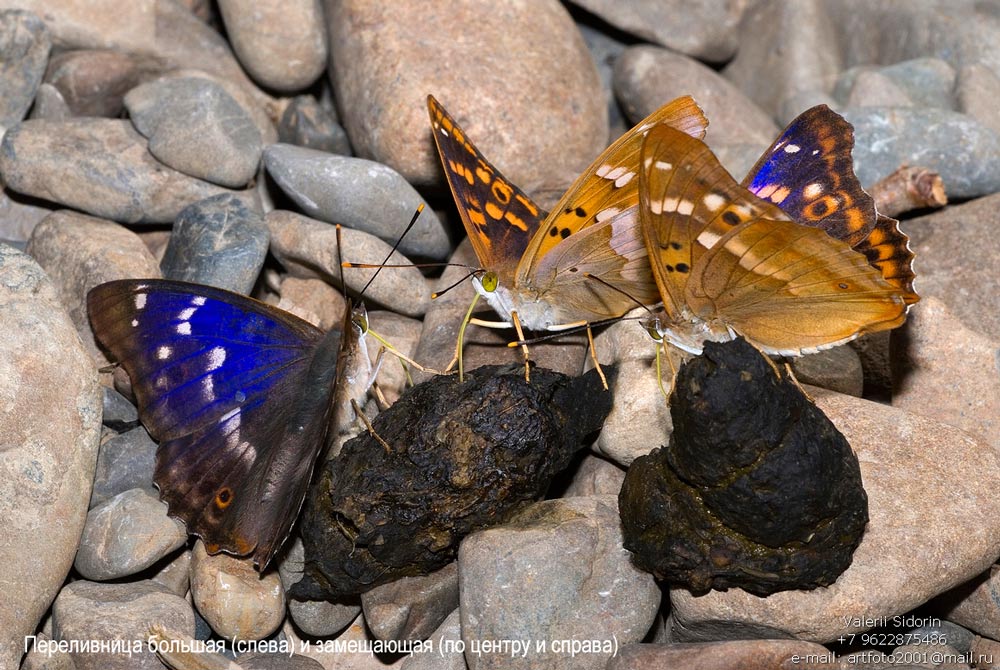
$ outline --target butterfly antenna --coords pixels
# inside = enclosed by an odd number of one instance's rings
[[[618,293],[626,297],[636,304],[636,306],[643,308],[652,316],[654,315],[651,309],[633,296],[619,287],[617,287],[590,273],[584,273],[585,278],[593,280]]]
[[[343,296],[346,303],[347,295],[346,283],[344,275],[344,271],[342,255],[342,242],[341,225],[336,223],[337,256],[338,263],[340,266],[340,280]]]
[[[431,294],[431,299],[435,299],[443,295],[477,274],[481,270],[470,268],[467,266],[462,266],[470,269],[468,273],[457,281],[445,288]],[[460,266],[459,264],[448,264],[451,265]]]
[[[415,224],[425,207],[424,203],[420,203],[417,207],[410,221],[400,236],[396,240],[391,249],[381,264],[377,268],[363,288],[359,295],[363,295],[377,276],[383,267],[388,267],[387,262],[397,250],[403,240]]]

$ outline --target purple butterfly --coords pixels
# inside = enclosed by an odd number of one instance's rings
[[[88,311],[96,338],[128,372],[144,426],[159,443],[154,480],[172,515],[184,521],[189,532],[202,538],[210,554],[222,551],[241,556],[252,555],[254,566],[263,571],[288,536],[302,504],[317,456],[334,436],[340,398],[348,391],[344,379],[349,357],[358,352],[359,329],[350,322],[326,333],[292,314],[235,293],[203,285],[155,279],[113,281],[97,286],[87,296]]]

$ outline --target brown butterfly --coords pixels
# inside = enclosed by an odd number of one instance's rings
[[[883,262],[887,276],[868,260],[894,255],[892,226],[877,217],[869,198],[848,199],[854,188],[834,189],[838,176],[819,158],[820,176],[794,188],[773,177],[777,168],[760,178],[757,193],[787,205],[805,220],[824,221],[844,239],[829,235],[823,228],[795,222],[777,205],[750,192],[731,178],[705,144],[663,124],[650,130],[643,143],[640,175],[641,227],[666,314],[657,329],[666,340],[687,351],[699,354],[704,341],[727,341],[741,334],[768,354],[796,356],[835,346],[867,333],[894,328],[904,322],[908,305],[918,299],[911,287],[908,259]],[[783,134],[747,179],[753,184],[775,154],[820,156],[825,147],[790,142]]]
[[[483,157],[455,121],[432,96],[428,96],[428,106],[436,145],[462,220],[482,268],[473,277],[474,288],[507,323],[513,325],[522,339],[521,326],[534,330],[559,330],[620,316],[640,304],[652,304],[660,300],[639,229],[638,204],[639,154],[643,137],[650,128],[663,123],[693,137],[703,137],[708,123],[698,105],[689,97],[677,98],[649,116],[612,145],[577,179],[550,214],[545,212]]]

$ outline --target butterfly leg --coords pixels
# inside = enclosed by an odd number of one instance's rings
[[[511,318],[518,337],[522,343],[521,345],[523,353],[525,370],[525,381],[530,383],[530,376],[529,353],[527,345],[524,341],[525,339],[521,325],[518,317],[516,311],[511,311]]]
[[[365,386],[366,388],[370,388],[375,382],[384,361],[384,357],[386,350],[386,344],[381,344],[377,353],[376,358],[371,368],[370,376]]]
[[[590,354],[596,370],[602,381],[603,387],[606,391],[610,389],[605,375],[597,357],[592,330],[588,322],[586,325],[586,330],[588,338]]]
[[[368,333],[372,335],[376,340],[380,342],[384,350],[396,357],[400,362],[406,375],[407,383],[412,386],[413,382],[408,365],[422,372],[427,372],[433,374],[443,374],[442,372],[423,366],[404,354],[400,351],[383,337],[373,331],[369,330]],[[453,364],[449,363],[449,368]]]
[[[662,376],[662,370],[661,351],[665,346],[661,340],[656,346],[655,365],[657,381],[660,392],[667,404],[669,404],[669,392],[664,387]],[[663,354],[665,357],[666,353],[664,350]]]
[[[777,379],[781,379],[783,375],[781,370],[776,362],[772,358],[772,357],[756,344],[747,338],[746,342],[759,352],[759,353],[772,369]],[[788,375],[801,390],[803,390],[792,373],[791,367],[786,363],[784,363]]]
[[[675,364],[673,355],[665,338],[662,337],[656,349],[656,367],[657,379],[660,391],[669,406],[669,399],[675,387],[678,370]],[[662,375],[662,365],[660,359],[661,350],[665,359],[669,365],[671,372],[669,390],[664,387]]]
[[[657,338],[656,357],[656,370],[657,380],[660,391],[668,405],[670,397],[675,387],[678,367],[674,360],[680,355],[682,363],[685,357],[685,353],[679,348],[669,345],[668,341],[664,338]],[[662,374],[663,372],[661,358],[661,351],[663,356],[669,365],[671,373],[671,380],[668,388],[664,386]]]
[[[385,411],[390,405],[384,395],[378,383],[374,382],[371,387],[371,391],[373,394],[380,411]]]
[[[468,309],[460,327],[456,347],[455,355],[451,363],[446,367],[446,371],[450,370],[457,359],[459,371],[459,377],[460,383],[464,381],[464,372],[462,352],[463,348],[464,338],[466,328],[472,319],[472,314],[475,307],[478,302],[480,295],[476,293]]]
[[[392,454],[392,447],[380,436],[378,435],[370,421],[361,409],[355,400],[352,399],[351,402],[357,417],[365,426],[370,435],[383,446],[387,454]]]
[[[797,379],[789,362],[785,362],[784,364],[788,377],[796,386],[805,397],[806,399],[815,404],[814,398],[805,390]]]
[[[746,341],[758,351],[761,355],[768,363],[779,380],[784,376],[791,380],[800,391],[811,403],[815,401],[805,390],[797,379],[790,364],[786,360],[782,364],[784,369],[785,375],[782,374],[782,371],[778,364],[766,353],[755,344],[749,340]]]

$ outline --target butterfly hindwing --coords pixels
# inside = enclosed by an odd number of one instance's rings
[[[841,116],[823,105],[809,109],[793,120],[760,159],[742,183],[755,194],[778,204],[796,223],[820,228],[833,237],[847,242],[852,248],[866,256],[870,264],[880,270],[885,281],[901,290],[908,305],[920,300],[913,289],[912,253],[909,249],[907,236],[900,231],[895,220],[877,213],[873,199],[860,185],[853,168],[852,150],[854,142],[853,127]]]
[[[865,239],[855,245],[854,249],[866,257],[870,265],[880,270],[884,280],[901,291],[904,301],[909,305],[919,301],[919,296],[914,292],[913,284],[915,277],[912,267],[914,256],[908,245],[909,238],[900,231],[897,220],[878,213],[876,225]]]
[[[789,355],[809,353],[851,340],[861,334],[894,328],[905,320],[906,306],[898,290],[884,281],[879,271],[871,266],[863,255],[818,229],[799,225],[791,221],[756,218],[733,229],[705,254],[693,270],[688,287],[687,302],[693,312],[703,318],[720,320],[761,347],[766,353]]]
[[[315,458],[322,447],[340,343],[339,330],[327,334],[293,315],[234,293],[206,286],[163,280],[123,280],[99,285],[88,294],[88,311],[96,337],[129,374],[144,425],[159,443],[155,480],[171,514],[183,520],[190,532],[203,538],[210,551],[224,550],[239,555],[253,553],[255,564],[263,568],[286,537],[303,499]]]
[[[743,185],[758,196],[777,204],[793,220],[801,224],[821,228],[831,236],[846,241],[852,248],[863,240],[877,224],[874,201],[862,187],[854,172],[852,153],[854,142],[853,127],[841,116],[823,104],[809,109],[794,119],[761,157],[743,181]]]
[[[892,328],[902,323],[907,308],[899,290],[883,279],[880,270],[870,265],[866,256],[818,228],[793,222],[776,204],[759,198],[736,183],[704,143],[664,126],[649,131],[644,147],[641,215],[651,262],[661,288],[668,317],[667,333],[681,333],[673,340],[681,347],[694,341],[687,333],[704,333],[723,340],[727,331],[742,334],[769,354],[800,355],[853,339],[862,333]]]
[[[478,258],[485,269],[496,272],[503,283],[512,282],[519,261],[546,215],[523,191],[508,181],[479,151],[456,122],[432,95],[427,99],[433,135],[446,176],[465,228]]]
[[[531,284],[544,288],[539,294],[566,314],[562,322],[579,321],[594,322],[617,317],[637,306],[653,304],[659,301],[658,289],[650,270],[647,253],[636,220],[639,213],[633,208],[595,226],[588,227],[571,236],[543,257],[536,270]]]

